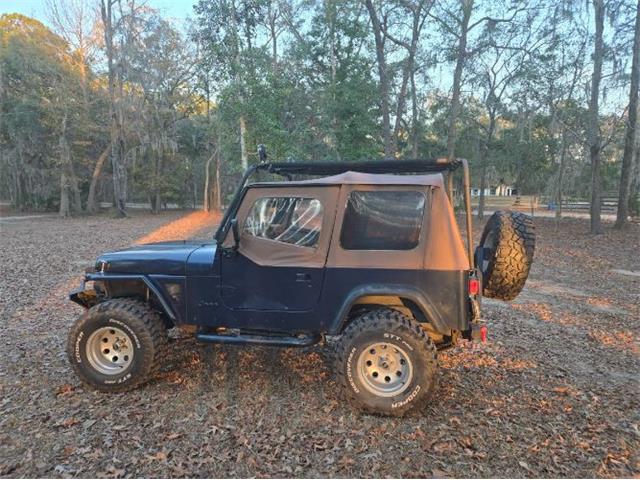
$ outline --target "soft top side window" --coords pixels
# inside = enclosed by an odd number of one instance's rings
[[[385,190],[381,191],[352,191],[348,198],[341,231],[340,242],[343,249],[348,250],[411,250],[418,246],[426,198],[423,192],[402,190],[394,191]]]
[[[256,237],[304,247],[317,248],[320,235],[323,211],[321,202],[316,198],[296,197],[264,197],[256,200],[247,216],[244,226],[243,233]]]

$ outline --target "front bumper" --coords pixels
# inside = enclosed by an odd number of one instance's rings
[[[85,308],[90,308],[98,303],[98,295],[96,291],[92,286],[87,288],[87,283],[86,278],[81,281],[80,286],[72,291],[69,295],[69,299],[75,303],[84,307]]]

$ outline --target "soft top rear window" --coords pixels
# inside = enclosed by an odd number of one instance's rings
[[[423,192],[402,190],[394,191],[386,190],[382,191],[354,191],[349,194],[340,237],[341,247],[348,250],[411,250],[418,246],[425,205],[425,196]]]

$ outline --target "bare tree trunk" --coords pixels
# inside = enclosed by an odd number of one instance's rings
[[[491,143],[495,129],[496,119],[496,112],[492,110],[489,115],[489,124],[485,143],[484,147],[480,149],[481,171],[479,204],[477,216],[481,221],[484,217],[485,197],[487,167],[487,159]]]
[[[395,143],[392,139],[390,124],[389,87],[389,82],[387,74],[387,69],[382,30],[378,16],[374,6],[372,0],[365,0],[365,4],[372,24],[374,34],[377,62],[379,77],[379,84],[380,104],[383,123],[383,132],[384,154],[385,158],[392,159],[395,157]]]
[[[205,166],[205,179],[203,197],[203,210],[208,212],[211,208],[210,203],[211,194],[210,189],[210,166],[213,160],[215,154],[215,150],[207,160]]]
[[[405,107],[408,86],[410,74],[407,70],[409,68],[413,69],[414,60],[413,56],[413,52],[410,52],[409,57],[406,62],[408,62],[404,69],[400,90],[398,94],[395,123],[394,125],[393,134],[394,149],[397,150],[399,136],[402,123],[402,119]]]
[[[567,142],[566,135],[567,135],[566,128],[563,128],[562,131],[561,151],[560,158],[558,175],[556,195],[556,208],[555,217],[559,220],[562,216],[563,189],[564,173],[566,158]]]
[[[485,159],[485,154],[481,152],[481,167],[480,188],[478,209],[477,218],[481,221],[484,217],[485,200],[486,178],[486,173],[487,169]]]
[[[124,150],[124,140],[122,137],[122,112],[118,105],[118,101],[116,97],[116,87],[117,77],[114,62],[114,56],[112,14],[112,10],[113,0],[101,0],[101,14],[104,30],[105,47],[106,51],[108,71],[109,115],[111,122],[110,128],[111,146],[111,158],[113,178],[114,201],[119,217],[126,217],[126,188],[124,185],[127,179],[122,177],[127,174],[122,165]]]
[[[456,124],[459,114],[460,102],[460,97],[462,82],[462,75],[467,56],[467,40],[469,27],[469,23],[472,13],[474,0],[462,0],[463,13],[456,57],[456,65],[454,73],[451,104],[448,122],[447,149],[447,158],[452,161],[455,157],[457,129]]]
[[[278,58],[277,39],[278,35],[277,28],[277,15],[273,10],[273,6],[272,2],[268,2],[267,8],[268,22],[270,33],[272,45],[272,70],[275,72],[277,69]]]
[[[337,15],[336,2],[333,1],[329,3],[330,12],[327,12],[328,16],[327,21],[329,25],[329,33],[330,63],[331,85],[331,94],[334,107],[331,108],[332,115],[331,122],[331,129],[332,147],[338,160],[340,160],[340,151],[337,138],[338,124],[336,109],[335,107],[336,103],[337,67],[336,36],[336,25]]]
[[[244,115],[241,115],[239,120],[240,132],[240,140],[241,158],[241,162],[242,170],[245,171],[248,167],[248,155],[246,145],[246,123]]]
[[[221,150],[219,147],[216,152],[215,161],[215,193],[213,205],[215,211],[222,209],[221,177],[220,175],[221,167]]]
[[[211,91],[209,75],[208,69],[204,75],[203,85],[205,96],[205,102],[206,114],[207,124],[210,124],[211,104]]]
[[[91,213],[96,213],[98,210],[98,205],[96,199],[96,190],[97,184],[99,179],[105,162],[111,150],[111,145],[108,145],[103,151],[98,158],[95,165],[89,189],[87,200],[87,211]]]
[[[427,15],[434,1],[426,0],[420,0],[414,4],[412,3],[407,3],[407,8],[411,10],[412,18],[412,22],[411,39],[409,43],[388,35],[393,42],[402,46],[407,50],[407,57],[402,72],[402,80],[397,103],[395,124],[393,134],[396,149],[401,126],[406,100],[407,89],[410,81],[412,90],[412,96],[414,119],[415,121],[415,58],[419,40],[424,20],[426,15],[423,9],[428,2]]]
[[[162,166],[162,162],[164,154],[164,151],[161,149],[156,156],[154,164],[154,174],[153,193],[153,197],[152,212],[155,214],[159,213],[161,208],[161,201],[160,182]]]
[[[82,213],[82,203],[80,191],[78,184],[78,180],[71,158],[69,158],[69,169],[70,189],[73,195],[72,200],[72,213]]]
[[[69,170],[70,154],[70,149],[66,137],[67,115],[66,112],[62,120],[61,133],[59,139],[61,173],[60,188],[60,202],[59,215],[62,217],[67,217],[71,215],[69,192],[70,187],[68,174]]]
[[[244,108],[244,88],[243,81],[241,77],[241,60],[240,37],[238,21],[238,14],[236,8],[236,4],[235,0],[231,0],[230,4],[231,10],[230,18],[233,28],[233,38],[234,36],[233,48],[235,48],[234,57],[233,80],[238,92],[238,102],[243,110]],[[248,155],[246,145],[246,119],[243,111],[240,115],[239,119],[241,164],[242,170],[245,171],[248,167]]]
[[[198,195],[195,176],[191,176],[192,193],[193,209],[195,210],[197,206],[197,193]]]
[[[66,217],[70,216],[70,211],[69,190],[68,183],[65,171],[63,170],[61,174],[60,185],[60,198],[59,217]]]
[[[630,197],[635,199],[633,204],[633,208],[630,208],[630,212],[633,216],[640,217],[640,165],[640,129],[636,128],[636,134],[633,155],[631,180],[630,193]]]
[[[604,28],[605,8],[604,0],[593,0],[595,15],[595,32],[593,62],[594,60],[594,68],[592,76],[589,112],[588,140],[591,165],[591,194],[590,221],[591,233],[596,234],[604,233],[601,222],[601,179],[600,174],[601,152],[601,137],[599,123],[599,107],[600,85],[602,77],[602,68],[604,51],[603,32]]]
[[[419,143],[418,124],[418,114],[419,116],[418,105],[416,88],[415,81],[415,70],[411,73],[412,107],[412,126],[411,133],[412,155],[413,160],[418,158]]]
[[[636,14],[634,38],[628,113],[628,120],[626,130],[625,142],[621,172],[619,191],[617,215],[615,224],[615,228],[622,229],[626,223],[629,212],[629,192],[630,192],[634,145],[635,145],[635,134],[637,126],[638,104],[638,100],[640,77],[640,0],[638,0],[636,8]]]
[[[22,171],[20,166],[25,164],[24,163],[23,147],[20,141],[17,146],[17,156],[14,158],[16,164],[12,165],[12,170],[14,174],[15,186],[15,200],[14,205],[20,210],[22,210],[24,206],[24,191],[22,177]]]

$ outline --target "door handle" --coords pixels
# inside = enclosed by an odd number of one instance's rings
[[[297,273],[296,276],[296,282],[310,283],[311,281],[311,275],[307,273]]]

